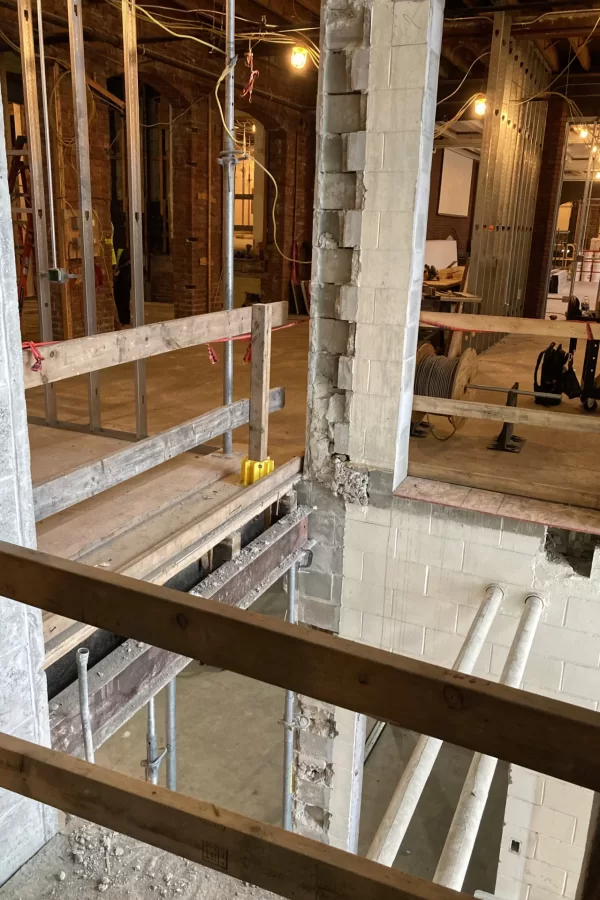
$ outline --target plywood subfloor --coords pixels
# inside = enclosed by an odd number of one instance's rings
[[[436,440],[432,433],[425,439],[411,438],[409,474],[416,477],[431,478],[457,484],[596,509],[600,509],[600,485],[596,472],[599,442],[597,436],[571,431],[515,425],[515,433],[527,441],[520,454],[489,451],[487,446],[501,430],[501,423],[470,419],[465,427],[447,440]],[[480,356],[476,383],[510,387],[517,380],[522,389],[533,390],[533,373],[538,354],[549,344],[543,337],[508,336]],[[558,414],[597,415],[584,412],[579,401],[563,398],[561,405],[550,409]],[[477,391],[472,398],[478,402],[506,405],[506,394]],[[445,439],[452,431],[446,418],[430,416],[436,436]],[[535,405],[533,398],[520,396],[518,404],[522,408],[546,409]],[[585,347],[581,341],[576,356],[575,367],[580,376]]]

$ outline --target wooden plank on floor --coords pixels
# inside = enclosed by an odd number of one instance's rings
[[[420,325],[474,333],[494,333],[528,335],[536,335],[546,337],[550,340],[564,340],[572,337],[584,340],[591,339],[600,340],[600,324],[587,322],[560,320],[537,319],[458,313],[447,313],[420,311]]]
[[[386,721],[595,790],[600,790],[600,714],[589,710],[353,642],[185,594],[2,542],[0,546],[0,595],[175,652],[188,657]]]
[[[491,404],[414,395],[413,402],[413,409],[420,412],[444,416],[453,416],[494,421],[573,431],[589,434],[600,434],[600,419],[586,414],[571,414],[543,411],[534,409],[514,407]]]
[[[251,308],[239,308],[161,322],[115,332],[107,332],[66,341],[42,349],[43,361],[39,371],[32,371],[35,361],[30,350],[23,350],[24,384],[26,389],[168,352],[222,339],[237,337],[251,332]],[[273,302],[273,328],[287,323],[288,302]]]
[[[249,400],[240,400],[229,406],[220,407],[159,434],[131,444],[92,463],[77,468],[63,475],[35,485],[33,489],[36,522],[46,518],[139,475],[230,430],[249,423],[250,405]],[[285,393],[283,388],[272,389],[267,399],[267,414],[282,409],[285,401]]]
[[[355,900],[362,897],[371,900],[467,900],[467,896],[378,864],[366,859],[196,799],[109,770],[8,735],[0,735],[0,786],[129,836],[293,900]]]

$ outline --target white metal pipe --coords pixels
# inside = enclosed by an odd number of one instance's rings
[[[496,768],[498,759],[476,753],[473,757],[434,877],[435,883],[460,891],[464,881]],[[522,680],[536,631],[543,611],[544,603],[539,596],[532,594],[526,599],[523,613],[500,678],[500,683],[517,689]]]
[[[233,137],[235,126],[235,86],[234,79],[236,58],[235,49],[235,0],[226,0],[226,65],[230,68],[224,80],[225,86],[225,100],[223,112],[225,122],[222,159],[223,171],[223,205],[222,260],[223,274],[222,295],[224,309],[233,309],[234,303],[234,220],[235,198],[235,148]],[[223,393],[224,405],[231,405],[233,396],[233,345],[231,340],[224,343],[224,372]],[[232,433],[230,429],[223,436],[223,452],[229,455],[232,451]]]
[[[166,787],[175,792],[177,783],[177,742],[176,719],[176,677],[173,677],[166,687],[166,739],[167,743],[166,768]]]
[[[392,866],[443,742],[439,739],[423,735],[418,740],[368,851],[367,857],[385,865]],[[504,595],[503,591],[498,585],[492,584],[486,589],[486,593],[452,668],[467,675],[472,672]]]
[[[47,83],[45,61],[45,53],[43,31],[42,0],[37,0],[38,45],[39,49],[41,92],[46,155],[47,175],[48,207],[49,211],[52,267],[57,269],[57,250],[53,184],[53,177],[47,93]]]

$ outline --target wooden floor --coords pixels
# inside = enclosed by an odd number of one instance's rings
[[[447,440],[436,440],[431,433],[426,439],[411,438],[409,474],[417,477],[430,478],[456,484],[596,509],[600,509],[600,486],[595,481],[598,448],[598,436],[570,431],[517,425],[514,432],[527,440],[519,454],[490,451],[486,447],[500,431],[501,423],[470,419],[465,427]],[[548,339],[522,336],[508,336],[480,356],[476,383],[510,387],[517,380],[522,389],[533,390],[533,374],[538,353],[548,345]],[[564,398],[560,406],[550,408],[560,414],[598,415],[584,412],[579,401]],[[478,402],[505,405],[506,394],[477,391],[472,398]],[[452,430],[447,419],[431,416],[430,420],[437,436],[444,439]],[[523,408],[546,409],[535,405],[534,398],[519,396],[518,406]],[[580,375],[585,348],[580,341],[574,366]]]

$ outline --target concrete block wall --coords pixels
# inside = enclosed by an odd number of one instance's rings
[[[0,501],[0,540],[35,547],[35,529],[30,471],[28,438],[20,343],[20,333],[10,207],[5,149],[0,141]],[[49,744],[49,725],[45,676],[42,669],[44,647],[41,612],[0,597],[0,731],[40,743]],[[0,886],[49,839],[55,828],[54,813],[37,803],[0,789]]]

